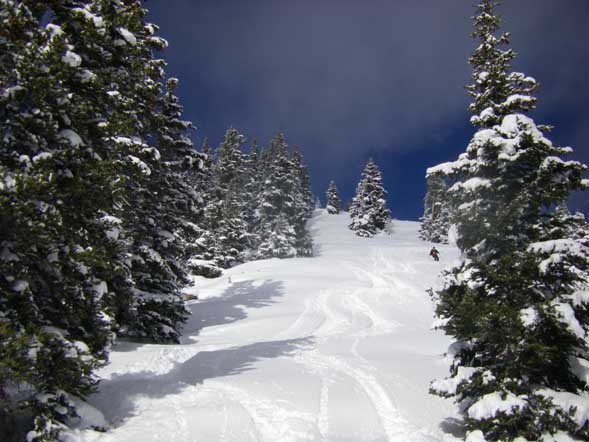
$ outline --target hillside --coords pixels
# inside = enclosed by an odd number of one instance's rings
[[[187,441],[338,441],[396,441],[401,442],[452,441],[453,403],[428,394],[430,380],[448,375],[443,355],[450,341],[441,333],[431,330],[433,306],[425,290],[437,284],[439,271],[458,257],[453,246],[440,246],[441,262],[435,263],[428,255],[430,245],[417,239],[418,222],[395,221],[393,234],[360,239],[347,229],[348,214],[330,215],[317,211],[311,223],[317,257],[313,258],[251,262],[229,270],[218,280],[198,280],[194,291],[200,298],[188,305],[192,312],[180,345],[147,345],[119,342],[113,350],[110,365],[101,371],[100,393],[89,400],[114,427],[106,433],[83,431],[83,440],[104,442]]]

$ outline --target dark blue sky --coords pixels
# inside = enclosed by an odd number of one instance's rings
[[[285,132],[288,144],[300,147],[311,170],[313,189],[323,200],[329,179],[335,179],[343,200],[351,198],[366,160],[372,156],[382,170],[393,216],[400,219],[417,219],[421,214],[425,190],[424,175],[427,167],[456,158],[465,148],[474,132],[466,109],[470,100],[463,87],[469,82],[470,68],[466,61],[476,42],[470,38],[475,0],[149,0],[144,4],[150,12],[148,19],[160,26],[160,35],[171,43],[163,55],[168,63],[167,73],[182,80],[178,93],[185,108],[185,116],[199,128],[193,139],[198,147],[206,135],[214,147],[220,143],[227,128],[231,126],[263,145],[278,131]],[[557,126],[549,137],[556,144],[574,147],[572,158],[588,164],[589,160],[589,0],[505,0],[499,11],[504,20],[503,28],[512,34],[512,48],[520,55],[513,66],[541,82],[538,108],[532,116],[540,123]],[[575,196],[572,208],[589,209],[587,195]]]

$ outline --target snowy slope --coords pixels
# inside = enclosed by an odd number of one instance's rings
[[[395,221],[393,234],[368,239],[357,237],[347,229],[348,214],[333,215],[317,212],[311,222],[317,254],[314,258],[252,262],[232,269],[219,279],[198,281],[195,291],[201,299],[188,305],[193,313],[185,328],[181,345],[164,346],[118,343],[111,356],[112,363],[102,371],[101,392],[90,400],[114,426],[108,433],[82,432],[83,440],[104,442],[189,441],[281,441],[393,441],[398,442],[453,441],[452,428],[454,413],[451,402],[427,394],[430,380],[448,375],[442,355],[450,342],[442,333],[431,331],[433,308],[425,290],[439,283],[438,273],[458,256],[454,246],[439,247],[442,261],[435,264],[428,255],[430,245],[417,239],[418,223]]]

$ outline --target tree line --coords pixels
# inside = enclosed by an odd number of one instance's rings
[[[118,336],[163,343],[176,342],[187,315],[182,290],[190,281],[190,273],[214,277],[223,269],[252,258],[309,256],[313,249],[305,223],[313,207],[308,172],[300,151],[290,152],[283,135],[279,134],[260,153],[255,145],[247,155],[241,151],[245,138],[232,128],[214,154],[208,145],[197,151],[191,142],[192,123],[182,120],[182,108],[175,93],[179,80],[165,77],[165,62],[154,55],[165,49],[168,43],[157,35],[158,26],[146,22],[146,12],[139,1],[125,0],[16,1],[0,0],[0,424],[9,438],[14,419],[29,420],[27,441],[56,441],[78,417],[75,406],[98,387],[96,370],[107,363],[110,346]]]

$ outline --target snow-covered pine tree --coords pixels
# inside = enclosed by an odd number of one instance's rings
[[[118,179],[116,159],[109,156],[109,145],[96,121],[108,121],[108,116],[94,102],[96,91],[103,92],[87,68],[87,62],[79,54],[71,27],[83,2],[71,2],[67,4],[2,0],[0,4],[0,87],[0,131],[3,135],[0,141],[0,363],[0,406],[4,415],[32,415],[34,421],[27,437],[30,441],[53,441],[66,429],[65,422],[76,417],[75,402],[95,390],[96,380],[94,370],[106,362],[112,326],[106,300],[111,297],[110,282],[126,276],[117,245],[109,238],[116,236],[119,220],[112,216],[114,206],[121,202],[122,182]],[[97,21],[79,23],[76,33],[98,33],[100,17],[94,16]]]
[[[157,107],[152,108],[150,119],[145,118],[145,125],[154,135],[155,144],[149,147],[146,142],[152,138],[147,135],[144,149],[154,153],[156,159],[150,165],[151,175],[142,174],[137,182],[138,186],[134,193],[138,198],[134,199],[133,209],[124,213],[124,218],[133,220],[133,227],[127,227],[128,236],[133,236],[132,249],[136,257],[131,268],[135,285],[132,290],[133,296],[133,316],[125,334],[161,342],[176,341],[179,335],[178,326],[184,321],[186,314],[181,290],[189,282],[186,266],[190,251],[195,249],[200,228],[191,221],[198,218],[202,209],[203,201],[191,184],[200,172],[204,158],[194,150],[187,132],[193,128],[192,123],[182,120],[182,109],[174,92],[179,80],[172,78],[167,81],[165,93],[157,98]]]
[[[340,211],[340,200],[337,188],[335,183],[332,179],[329,184],[328,189],[326,193],[326,198],[327,202],[326,209],[329,214],[338,214]]]
[[[201,148],[201,152],[204,156],[203,161],[204,161],[202,169],[202,176],[204,176],[204,182],[209,181],[212,180],[213,158],[213,153],[207,137],[205,137],[202,144]],[[206,178],[206,177],[211,178],[208,180]]]
[[[243,210],[243,219],[246,223],[248,235],[246,238],[245,249],[242,255],[244,260],[250,260],[255,256],[257,247],[260,242],[260,238],[256,235],[256,231],[260,216],[258,205],[260,193],[262,187],[259,154],[257,142],[254,138],[251,146],[249,155],[245,157],[244,165],[241,178],[242,187]]]
[[[125,334],[137,328],[144,337],[174,340],[176,319],[166,319],[167,315],[176,316],[183,308],[179,294],[178,267],[174,268],[176,248],[167,248],[171,238],[163,238],[160,234],[170,234],[161,209],[175,185],[166,165],[167,154],[151,143],[161,143],[162,138],[157,133],[162,120],[163,60],[155,59],[152,51],[164,49],[166,41],[155,36],[157,26],[144,23],[145,12],[139,2],[121,2],[79,1],[65,3],[59,2],[51,3],[56,22],[69,37],[78,59],[70,57],[76,63],[82,63],[80,78],[93,91],[91,106],[94,111],[94,135],[101,138],[107,146],[106,157],[112,159],[125,189],[120,195],[121,203],[116,206],[117,231],[111,229],[110,241],[114,242],[120,250],[119,262],[123,263],[127,274],[107,282],[113,295],[108,298],[118,324],[117,332]],[[138,305],[152,302],[155,297],[168,300],[177,306],[171,311],[139,314]],[[162,326],[146,332],[141,315],[154,325],[162,318]],[[154,190],[153,179],[159,179],[163,187]]]
[[[187,132],[195,129],[191,122],[182,120],[182,107],[174,93],[179,81],[175,78],[169,78],[166,83],[166,91],[161,100],[161,113],[156,115],[158,147],[167,172],[165,179],[174,183],[174,187],[170,189],[170,195],[165,195],[169,209],[165,211],[166,222],[171,226],[176,237],[175,244],[170,246],[177,248],[176,254],[180,256],[178,264],[182,269],[177,270],[183,280],[187,276],[183,274],[186,261],[192,254],[195,248],[195,242],[201,229],[192,221],[199,219],[202,215],[204,203],[201,193],[197,189],[197,183],[202,182],[205,163],[208,159],[204,153],[197,153]]]
[[[76,47],[89,72],[96,76],[98,84],[106,86],[94,96],[94,104],[105,112],[109,119],[99,126],[110,143],[110,156],[117,159],[118,172],[124,179],[125,186],[124,203],[118,206],[117,215],[122,221],[119,241],[122,245],[122,257],[130,274],[130,278],[113,281],[111,287],[115,294],[116,319],[119,324],[118,333],[160,341],[173,341],[177,339],[179,325],[185,317],[181,290],[186,278],[181,265],[182,255],[178,230],[180,224],[189,217],[196,200],[190,201],[193,196],[185,193],[187,186],[179,184],[189,164],[198,163],[186,134],[189,124],[179,120],[180,110],[173,95],[173,82],[169,84],[170,91],[165,92],[163,60],[154,58],[154,51],[164,49],[168,43],[155,35],[157,26],[144,22],[146,13],[139,1],[92,1],[83,9],[78,11],[78,21],[93,22],[101,28],[93,33],[77,33],[78,22],[72,23],[71,32],[75,34]],[[181,207],[187,210],[185,216],[167,215]],[[100,20],[92,18],[98,13]],[[173,201],[174,207],[167,207]]]
[[[475,18],[475,37],[481,41],[470,60],[474,70],[471,91],[474,97],[472,122],[481,127],[475,134],[466,151],[455,161],[429,170],[447,175],[456,183],[448,190],[454,209],[453,218],[459,235],[457,243],[464,255],[464,261],[445,274],[445,287],[436,294],[438,302],[436,312],[443,330],[455,339],[451,377],[431,384],[434,393],[455,399],[461,407],[470,438],[478,440],[541,440],[560,431],[583,440],[589,439],[589,428],[583,415],[589,404],[587,383],[580,367],[589,366],[587,340],[589,309],[589,247],[585,220],[554,209],[565,204],[571,191],[589,187],[589,182],[582,179],[583,165],[573,161],[563,161],[560,157],[571,152],[570,148],[555,147],[525,112],[534,107],[535,98],[528,94],[535,88],[534,79],[509,71],[514,52],[500,48],[507,42],[506,34],[498,35],[499,23],[492,0],[482,0]]]
[[[297,256],[296,241],[296,233],[284,213],[280,213],[272,221],[265,225],[267,236],[263,238],[258,251],[259,257],[291,258]]]
[[[195,169],[195,159],[183,131],[189,126],[179,119],[179,108],[171,90],[162,96],[163,61],[153,59],[152,50],[164,48],[164,41],[154,36],[157,27],[145,24],[140,2],[122,1],[21,2],[2,0],[0,4],[1,85],[0,110],[3,137],[0,152],[1,257],[2,279],[0,333],[0,394],[4,411],[32,413],[35,421],[29,440],[56,440],[68,419],[75,419],[75,402],[95,389],[94,369],[105,362],[112,329],[136,327],[139,318],[150,316],[146,335],[159,340],[175,339],[177,322],[184,313],[179,292],[182,282],[182,248],[178,239],[186,233],[185,217],[170,218],[169,213],[191,215],[195,210],[193,193],[183,194],[182,177],[187,168]],[[140,311],[137,300],[157,297],[159,306]],[[170,212],[162,208],[170,203]]]
[[[296,244],[297,256],[311,256],[313,252],[312,240],[309,232],[307,228],[307,220],[312,216],[314,196],[310,188],[310,182],[308,170],[304,162],[302,154],[298,149],[295,149],[292,155],[290,163],[294,184],[294,207],[291,222],[296,234]]]
[[[291,257],[296,256],[297,237],[293,224],[295,205],[295,190],[296,186],[288,153],[288,148],[283,134],[279,133],[264,150],[262,156],[262,169],[263,187],[259,198],[260,218],[258,225],[257,234],[261,240],[258,251],[258,258],[283,257]]]
[[[187,269],[190,273],[208,278],[214,278],[222,275],[222,269],[220,268],[216,259],[216,239],[214,234],[210,227],[209,216],[211,216],[211,208],[214,209],[213,188],[213,154],[207,138],[204,138],[200,151],[203,157],[203,161],[200,173],[195,176],[196,179],[191,181],[197,194],[203,202],[203,209],[197,218],[193,220],[198,231],[196,235],[196,239],[189,251],[190,254],[188,258]]]
[[[241,255],[247,245],[248,227],[245,221],[246,211],[244,193],[244,177],[245,159],[242,150],[242,146],[245,141],[244,137],[233,128],[229,128],[226,132],[224,140],[217,150],[213,178],[213,189],[214,193],[207,209],[210,224],[216,238],[217,264],[225,268],[230,267],[242,259]]]
[[[214,169],[214,174],[216,183],[219,187],[218,191],[220,192],[222,197],[226,193],[230,183],[236,180],[243,167],[244,157],[242,150],[242,146],[246,139],[234,128],[230,128],[226,131],[224,140],[216,151],[216,161]]]
[[[218,260],[219,265],[225,268],[233,266],[244,260],[243,253],[247,248],[249,241],[248,225],[246,221],[246,217],[247,209],[242,178],[245,177],[240,174],[237,179],[230,182],[225,196],[223,202],[221,216],[222,218],[219,224],[219,228],[214,232],[217,239],[217,251],[221,257]]]
[[[382,185],[382,176],[380,171],[372,159],[369,160],[362,174],[361,180],[358,184],[355,197],[350,208],[350,215],[352,222],[349,227],[359,236],[367,237],[371,237],[379,231],[384,229],[386,224],[390,218],[390,212],[386,207],[385,191]]]
[[[427,192],[424,201],[424,213],[421,219],[420,238],[426,241],[437,243],[447,243],[448,237],[450,208],[447,194],[448,186],[444,178],[440,173],[432,174],[426,176],[427,182]]]

